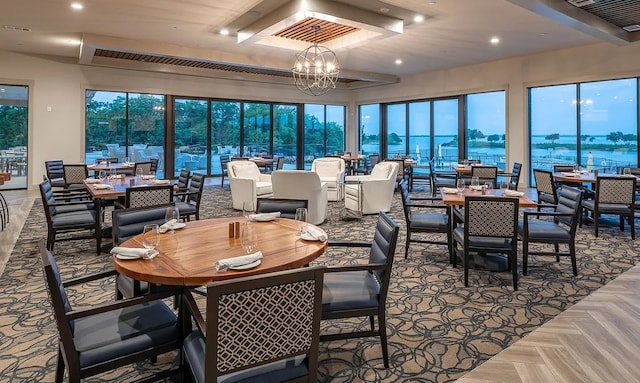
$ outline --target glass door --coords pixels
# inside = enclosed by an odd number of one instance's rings
[[[27,157],[28,113],[28,86],[22,86],[4,85],[0,84],[0,172],[9,173],[11,178],[10,180],[3,180],[0,189],[25,189],[27,186]]]

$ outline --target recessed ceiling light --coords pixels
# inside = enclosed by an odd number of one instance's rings
[[[490,40],[490,42],[492,45],[496,45],[500,43],[500,39],[497,37],[492,37]]]
[[[219,33],[222,35],[226,36],[229,35],[229,30],[225,28],[223,29],[221,29]]]
[[[380,7],[379,10],[381,13],[387,13],[391,10],[389,8],[385,7]]]
[[[396,65],[400,65],[404,62],[400,59],[396,59],[395,62]]]
[[[84,8],[83,4],[82,4],[78,2],[73,2],[75,3],[71,3],[71,8],[75,10],[82,10]]]
[[[424,21],[424,16],[420,15],[416,15],[413,20],[414,20],[415,23],[420,23]]]

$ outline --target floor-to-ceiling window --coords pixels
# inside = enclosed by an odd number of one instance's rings
[[[295,169],[297,160],[297,140],[298,136],[297,131],[297,109],[296,105],[283,105],[274,105],[273,110],[274,117],[273,126],[273,153],[274,157],[284,157],[284,167]]]
[[[242,155],[247,157],[265,155],[271,155],[271,105],[264,103],[244,103],[243,139],[243,148]]]
[[[128,155],[131,160],[135,162],[147,162],[153,159],[158,161],[158,165],[156,175],[160,178],[164,177],[164,149],[165,127],[165,97],[160,95],[128,93],[128,100],[127,136],[128,148]]]
[[[610,173],[618,173],[622,167],[636,167],[638,163],[638,78],[624,79],[535,87],[529,90],[530,169],[542,169],[551,170],[554,164],[577,164],[589,170],[595,169]]]
[[[453,99],[446,99],[433,101],[433,139],[435,151],[434,158],[434,164],[436,168],[445,168],[450,169],[458,161],[459,155],[459,114],[458,109],[459,105],[458,98]]]
[[[314,104],[304,104],[304,168],[310,168],[313,159],[327,155],[334,155],[338,153],[344,151],[345,121],[345,106]]]
[[[409,104],[409,152],[419,165],[425,163],[432,157],[431,140],[431,103],[427,101],[421,102],[413,102]]]
[[[240,102],[230,101],[212,101],[211,104],[211,141],[212,155],[210,160],[211,164],[211,174],[221,174],[222,170],[220,160],[220,155],[233,156],[240,156],[240,129],[241,125],[240,118]]]
[[[370,104],[366,105],[360,105],[358,109],[359,135],[359,145],[361,153],[365,155],[376,154],[381,154],[381,146],[380,133],[381,129],[380,118],[380,104]]]
[[[11,173],[12,179],[0,185],[0,189],[21,189],[27,187],[27,158],[28,154],[27,150],[28,120],[28,104],[29,90],[27,86],[7,85],[0,84],[0,172],[7,172]]]
[[[392,104],[387,106],[386,111],[386,149],[387,157],[391,157],[403,156],[407,154],[407,104],[404,103],[400,104]]]
[[[201,173],[207,174],[207,150],[208,110],[208,100],[195,99],[175,98],[174,103],[174,176],[177,176],[182,168]]]
[[[504,91],[470,94],[466,96],[466,131],[467,157],[475,158],[481,160],[483,164],[492,165],[498,165],[499,169],[507,170],[506,157],[506,103]]]

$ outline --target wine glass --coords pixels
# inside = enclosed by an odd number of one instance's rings
[[[629,177],[631,174],[631,169],[627,167],[623,168],[623,174],[625,177]]]
[[[107,177],[107,172],[104,170],[100,170],[98,174],[98,178],[99,178],[101,183],[105,183],[104,182]]]
[[[175,232],[174,228],[175,224],[179,219],[179,211],[178,207],[174,206],[170,206],[166,208],[165,217],[165,223],[167,223],[168,228],[168,229],[167,233],[172,234],[176,233]],[[168,224],[168,223],[173,220],[174,224]]]
[[[250,216],[254,214],[255,212],[254,206],[252,201],[245,201],[243,204],[243,213],[242,213],[245,218],[247,222],[250,222]]]
[[[479,182],[479,177],[475,176],[471,178],[471,184],[472,188],[476,188],[480,185]]]
[[[295,216],[295,220],[299,222],[298,223],[300,230],[297,234],[299,236],[305,233],[306,232],[307,220],[307,212],[308,214],[307,208],[297,208],[296,211]]]
[[[464,190],[466,185],[465,184],[465,180],[463,179],[458,179],[457,182],[456,186],[458,191],[458,193],[462,193]]]
[[[502,191],[503,192],[509,188],[509,184],[508,183],[503,181],[504,182],[500,182],[500,188]]]
[[[159,238],[158,225],[156,224],[148,224],[143,227],[143,232],[142,243],[145,248],[149,250],[154,250],[157,246],[159,242]],[[152,256],[146,256],[145,259],[149,259],[155,257],[156,254]]]
[[[257,246],[257,234],[253,226],[246,222],[242,227],[242,231],[241,235],[242,245],[245,250],[247,254],[251,254],[255,250]]]

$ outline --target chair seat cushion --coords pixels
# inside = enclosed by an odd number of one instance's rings
[[[56,214],[61,214],[80,211],[87,211],[94,210],[96,206],[92,203],[84,203],[82,204],[78,204],[60,205],[55,207]]]
[[[337,181],[336,177],[320,177],[320,179],[322,183],[326,183],[328,188],[331,189],[336,189],[337,187]]]
[[[528,237],[529,241],[571,241],[571,236],[569,231],[563,227],[551,221],[535,220],[529,220],[528,225]],[[518,231],[520,235],[524,236],[524,228],[523,221],[518,222]]]
[[[60,187],[64,188],[66,184],[64,180],[64,178],[52,178],[54,179],[50,179],[51,186],[54,187]]]
[[[161,301],[153,301],[138,305],[74,320],[74,342],[79,353],[80,367],[92,365],[127,355],[159,345],[179,340],[176,315]]]
[[[257,195],[261,195],[272,194],[273,192],[272,185],[270,182],[258,181],[256,183],[256,191]]]
[[[538,197],[538,202],[544,202],[552,204],[555,204],[556,202],[555,200],[554,202],[554,197],[552,195],[543,193],[540,193]]]
[[[88,225],[95,224],[96,220],[95,211],[91,210],[82,210],[59,214],[52,216],[52,224],[53,228],[65,228],[70,227],[70,228],[84,225]]]
[[[134,291],[134,283],[136,282],[133,278],[120,274],[116,278],[116,282],[118,289],[122,294],[126,298],[131,298],[135,296]],[[148,286],[149,286],[148,282],[142,281],[137,281],[140,285],[140,292],[145,295],[148,291]]]
[[[217,381],[219,383],[247,383],[252,382],[259,383],[282,382],[299,378],[308,375],[308,370],[305,361],[305,355],[295,357],[232,373],[221,376]],[[183,347],[188,365],[194,378],[195,382],[205,382],[205,341],[199,331],[193,331],[185,338]],[[211,359],[208,363],[215,363]]]
[[[629,214],[630,210],[630,206],[625,204],[620,204],[600,203],[598,206],[599,213],[610,214]],[[583,200],[582,206],[590,210],[595,210],[595,200]]]
[[[417,213],[411,212],[411,218],[410,229],[413,231],[418,230],[422,230],[435,231],[446,232],[449,228],[449,220],[447,214],[437,213]]]
[[[324,279],[322,300],[323,304],[322,310],[325,312],[360,309],[373,309],[378,307],[380,286],[377,280],[372,274],[367,271],[351,271],[347,272],[326,273]]]
[[[511,250],[511,244],[512,240],[509,238],[493,237],[473,236],[469,236],[469,247],[476,249],[499,250],[503,250],[507,251]],[[464,243],[464,227],[458,227],[454,230],[453,235],[455,240],[462,244]]]
[[[197,209],[195,205],[189,203],[183,202],[176,202],[175,205],[178,209],[181,215],[191,214],[195,214]]]

